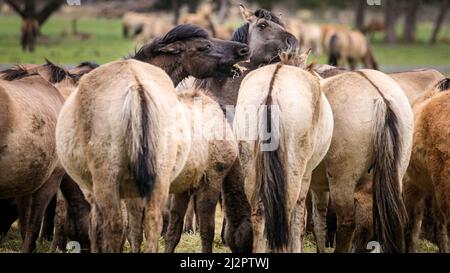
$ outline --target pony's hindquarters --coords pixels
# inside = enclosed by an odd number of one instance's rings
[[[354,192],[359,191],[365,180],[366,175],[369,171],[374,174],[374,214],[380,242],[383,246],[384,251],[401,251],[403,245],[404,211],[403,201],[401,195],[401,181],[408,165],[412,142],[412,113],[406,97],[396,83],[385,74],[371,70],[362,70],[357,72],[344,73],[326,80],[324,86],[324,91],[332,106],[335,123],[332,145],[325,159],[332,202],[336,211],[338,226],[335,252],[350,252],[355,227]]]
[[[322,105],[319,81],[316,77],[298,68],[279,64],[263,67],[248,74],[241,84],[233,128],[240,143],[240,157],[246,177],[246,191],[252,207],[252,219],[254,231],[254,251],[266,251],[265,234],[269,248],[273,251],[286,251],[289,245],[293,221],[291,214],[295,207],[300,203],[300,210],[304,208],[304,200],[301,196],[302,187],[309,188],[309,178],[304,177],[309,164],[312,157],[316,156],[317,135]],[[302,181],[307,182],[303,186]]]
[[[448,136],[450,132],[450,123],[448,117],[450,113],[450,96],[449,87],[450,79],[443,79],[417,99],[413,107],[415,120],[414,129],[414,144],[410,164],[404,180],[404,195],[406,207],[408,211],[408,222],[406,236],[407,252],[416,252],[418,247],[420,235],[424,235],[438,245],[440,252],[446,253],[450,252],[449,237],[450,201],[450,144]],[[433,228],[427,230],[430,226]]]
[[[57,132],[57,149],[63,165],[74,180],[83,188],[92,191],[91,231],[92,251],[120,252],[124,235],[120,204],[120,199],[142,197],[147,201],[146,213],[148,221],[147,251],[156,251],[158,238],[162,227],[162,210],[168,195],[170,180],[182,167],[186,159],[184,142],[187,125],[178,103],[171,79],[160,69],[144,63],[129,60],[115,62],[104,65],[82,78],[77,91],[70,96],[59,118]],[[111,75],[121,75],[120,80],[110,81]]]

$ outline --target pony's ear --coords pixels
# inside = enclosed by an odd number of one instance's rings
[[[159,51],[164,53],[171,54],[178,54],[185,50],[185,45],[182,43],[178,41],[170,44],[166,45],[159,49]]]
[[[245,7],[243,4],[240,4],[240,8],[243,18],[247,21],[251,21],[252,17],[254,16],[254,12],[253,12]]]
[[[307,61],[310,55],[312,50],[311,49],[310,47],[309,49],[304,52],[303,53],[299,55],[299,60],[302,66],[302,67],[306,67]]]

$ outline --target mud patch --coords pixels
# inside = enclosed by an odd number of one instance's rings
[[[39,117],[35,115],[33,115],[32,120],[31,127],[31,131],[32,133],[36,133],[41,130],[46,123],[42,117]]]

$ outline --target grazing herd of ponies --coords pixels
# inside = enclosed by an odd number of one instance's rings
[[[241,11],[246,23],[233,32],[231,41],[215,38],[203,28],[192,24],[182,24],[164,31],[165,35],[155,38],[133,54],[123,59],[99,66],[88,62],[68,70],[47,61],[44,65],[23,64],[0,72],[0,240],[4,239],[12,224],[18,219],[25,253],[35,251],[38,235],[53,237],[51,251],[64,250],[67,241],[78,241],[83,249],[92,252],[121,252],[127,239],[133,251],[157,252],[159,237],[164,235],[166,252],[174,252],[183,231],[186,212],[192,216],[195,211],[202,252],[213,252],[216,207],[219,201],[224,212],[222,240],[233,252],[301,252],[308,211],[312,220],[318,252],[325,252],[328,239],[332,241],[335,252],[364,252],[369,241],[379,241],[383,252],[417,252],[419,238],[424,235],[438,245],[440,252],[449,252],[450,184],[450,103],[449,80],[433,68],[387,74],[372,69],[348,70],[329,65],[306,64],[311,49],[300,53],[298,48],[307,43],[316,51],[324,50],[330,57],[330,64],[348,64],[352,69],[359,62],[376,70],[377,65],[365,37],[332,24],[321,27],[320,42],[314,42],[315,29],[302,36],[291,34],[279,17],[261,8],[254,12],[241,5]],[[151,35],[158,22],[151,22],[136,28],[137,14],[124,19],[124,33]],[[327,238],[331,228],[326,219],[332,208],[336,218],[335,236]],[[311,198],[311,211],[307,209],[308,192]]]

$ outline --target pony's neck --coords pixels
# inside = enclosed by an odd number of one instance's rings
[[[151,64],[159,67],[165,71],[171,78],[173,82],[175,87],[184,79],[188,77],[188,73],[184,70],[182,65],[176,57],[172,56],[164,56],[160,55],[152,58],[147,61],[147,62]]]

